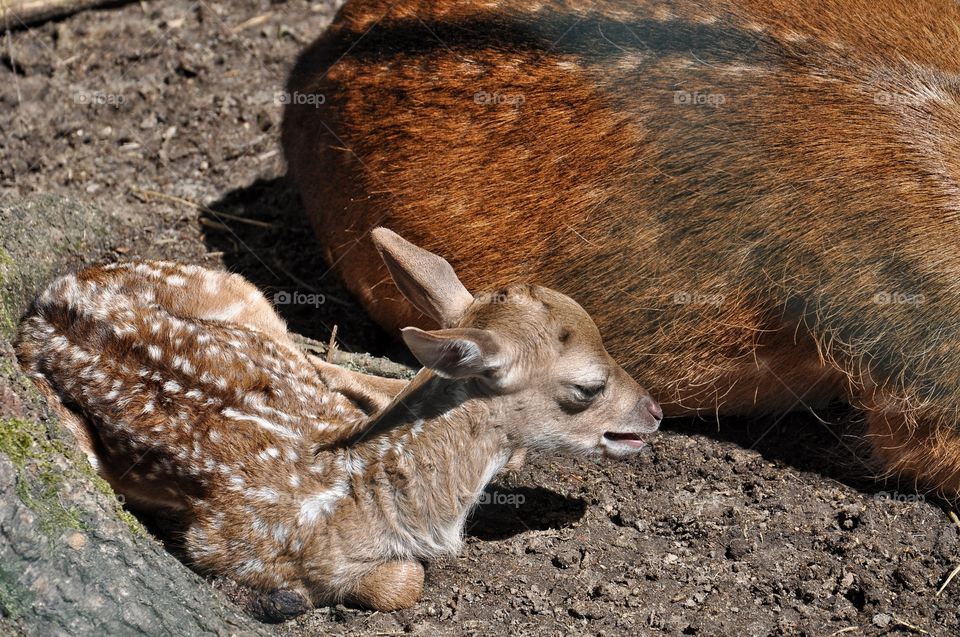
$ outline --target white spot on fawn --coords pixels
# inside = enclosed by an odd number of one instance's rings
[[[207,318],[210,320],[229,322],[237,316],[244,310],[245,304],[241,302],[235,302],[217,312],[210,314]]]
[[[241,563],[236,570],[237,574],[242,577],[245,577],[260,573],[264,570],[264,565],[262,561],[258,559],[249,559]]]
[[[278,523],[273,526],[272,531],[272,537],[276,542],[281,544],[285,542],[289,536],[290,529],[284,525]]]
[[[270,447],[258,453],[258,456],[261,460],[266,461],[271,458],[277,458],[281,455],[278,449],[274,447]]]
[[[333,512],[339,501],[348,493],[348,484],[344,482],[337,482],[327,490],[321,491],[303,500],[298,517],[298,524],[302,526],[316,523],[320,518]]]
[[[362,474],[366,467],[366,461],[361,457],[352,453],[348,449],[342,457],[342,465],[345,471],[350,475],[358,475]]]
[[[243,413],[232,408],[226,408],[221,412],[225,417],[236,420],[253,422],[262,428],[278,435],[289,438],[299,438],[298,434],[285,427],[280,426],[261,417]]]
[[[260,487],[258,488],[253,488],[249,489],[245,492],[248,497],[253,499],[260,500],[265,502],[274,503],[278,502],[279,498],[277,491],[269,487]]]

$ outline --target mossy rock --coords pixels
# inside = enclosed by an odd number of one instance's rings
[[[77,263],[86,255],[99,253],[107,241],[115,222],[114,218],[91,206],[83,205],[68,199],[50,196],[39,196],[0,206],[0,306],[0,335],[8,339],[13,338],[17,322],[37,290],[56,271],[71,263]]]
[[[261,634],[263,628],[240,615],[201,579],[166,552],[119,503],[107,484],[98,478],[31,383],[17,368],[11,343],[19,320],[36,294],[53,276],[82,263],[100,260],[119,221],[93,207],[61,198],[36,197],[0,206],[0,537],[0,634],[11,635]]]

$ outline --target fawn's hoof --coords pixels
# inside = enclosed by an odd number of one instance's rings
[[[258,620],[269,623],[279,623],[296,617],[310,610],[312,606],[304,596],[294,590],[277,590],[261,594],[250,603],[250,611]]]

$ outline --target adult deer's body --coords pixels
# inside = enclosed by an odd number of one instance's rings
[[[378,242],[398,285],[420,309],[449,329],[426,332],[408,327],[403,338],[426,367],[410,384],[352,373],[301,355],[264,296],[239,276],[169,263],[138,263],[94,267],[56,280],[37,300],[20,329],[17,356],[77,436],[93,464],[118,492],[143,509],[178,509],[186,522],[185,547],[188,558],[201,569],[225,574],[260,589],[294,589],[316,603],[347,600],[382,610],[409,606],[419,598],[424,580],[419,560],[458,549],[465,519],[485,486],[514,453],[527,448],[627,456],[644,446],[637,433],[654,431],[662,414],[649,396],[605,352],[594,324],[578,305],[562,294],[534,286],[516,286],[476,299],[461,285],[448,263],[381,228]],[[371,420],[344,395],[370,406],[378,414]]]
[[[956,497],[960,488],[960,5],[951,1],[782,0],[641,2],[390,2],[354,0],[344,6],[331,29],[299,60],[288,89],[326,95],[324,106],[288,106],[283,139],[291,170],[331,262],[379,321],[390,328],[418,320],[418,313],[398,295],[384,294],[385,275],[366,232],[384,222],[430,249],[443,249],[467,283],[529,277],[577,296],[596,319],[618,361],[656,394],[668,414],[772,412],[822,404],[840,396],[866,409],[869,439],[884,469]]]

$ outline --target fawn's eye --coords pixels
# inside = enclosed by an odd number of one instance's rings
[[[576,384],[573,385],[574,392],[578,400],[585,403],[590,403],[597,399],[602,393],[606,386],[605,382],[586,385]]]

